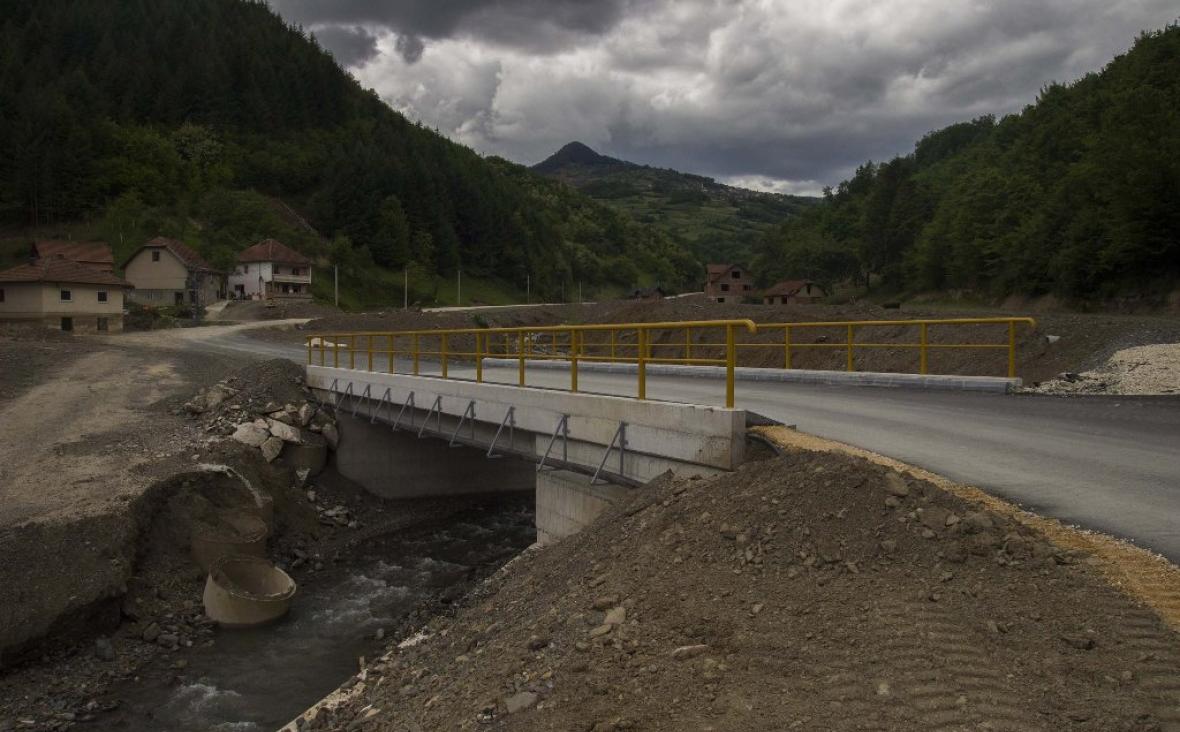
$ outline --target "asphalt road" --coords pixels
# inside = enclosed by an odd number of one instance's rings
[[[737,406],[798,427],[802,431],[874,451],[1007,498],[1043,515],[1125,538],[1180,563],[1180,397],[1066,397],[988,394],[781,383],[738,382]],[[648,398],[721,405],[725,389],[722,382],[698,378],[648,377]],[[304,361],[304,351],[298,347],[255,340],[239,332],[218,333],[212,330],[202,342],[219,349]],[[635,375],[582,373],[578,382],[582,391],[619,394],[634,394]],[[530,371],[528,385],[561,388],[569,381],[564,371]],[[515,383],[516,369],[485,369],[485,379]],[[452,368],[452,376],[464,371]]]

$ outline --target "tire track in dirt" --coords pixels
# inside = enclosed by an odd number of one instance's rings
[[[1104,617],[1120,617],[1116,640],[1121,642],[1125,654],[1130,656],[1128,665],[1134,669],[1130,682],[1139,688],[1146,697],[1147,708],[1156,719],[1165,724],[1164,730],[1180,730],[1180,649],[1157,617],[1146,610],[1128,611],[1125,603],[1115,596],[1096,598],[1096,613]]]
[[[983,727],[988,729],[1021,732],[1045,729],[1029,720],[1024,700],[1011,686],[1005,672],[981,646],[977,630],[964,627],[950,611],[932,602],[906,604],[890,604],[882,610],[881,619],[890,631],[885,646],[895,674],[894,692],[912,712],[913,729],[935,732]],[[943,664],[932,665],[931,658],[939,658]]]

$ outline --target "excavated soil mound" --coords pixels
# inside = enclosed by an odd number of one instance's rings
[[[658,481],[607,513],[585,532],[513,562],[454,618],[432,621],[423,640],[392,651],[352,681],[351,701],[322,709],[302,729],[426,730],[845,730],[1180,730],[1180,639],[1153,614],[1104,581],[1081,554],[1061,551],[1013,520],[977,508],[939,488],[850,456],[791,451],[716,479]]]

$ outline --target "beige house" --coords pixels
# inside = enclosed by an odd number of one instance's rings
[[[810,280],[785,280],[777,283],[763,292],[763,304],[810,304],[819,302],[824,298],[825,293],[821,286]]]
[[[223,293],[221,274],[210,265],[193,250],[178,240],[161,237],[156,237],[145,244],[123,263],[124,277],[136,288],[130,297],[133,301],[150,306],[167,306],[187,304],[205,306],[220,300]]]
[[[0,272],[0,321],[40,323],[48,327],[65,331],[93,332],[122,331],[124,295],[131,285],[113,274],[58,257],[41,259]]]

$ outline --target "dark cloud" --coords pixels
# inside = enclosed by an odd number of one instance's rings
[[[396,51],[400,54],[406,62],[412,64],[416,62],[420,59],[425,47],[423,40],[418,36],[407,34],[402,34],[397,37],[395,44]]]
[[[377,36],[362,27],[336,26],[323,26],[313,32],[316,38],[323,47],[330,51],[340,65],[345,67],[361,65],[378,55]]]
[[[797,191],[837,183],[867,159],[881,160],[909,151],[916,140],[932,129],[985,114],[1007,114],[1032,102],[1045,83],[1070,81],[1097,69],[1130,46],[1138,32],[1176,20],[1173,0],[766,0],[272,0],[286,19],[312,28],[341,27],[351,30],[324,44],[392,106],[476,150],[528,163],[539,161],[570,140],[582,140],[603,153],[644,163]]]
[[[609,30],[631,9],[647,0],[271,0],[273,8],[290,21],[313,27],[335,25],[363,25],[390,30],[403,37],[409,37],[408,46],[419,58],[425,41],[463,36],[538,52],[551,52],[565,47],[581,38],[599,35]]]

